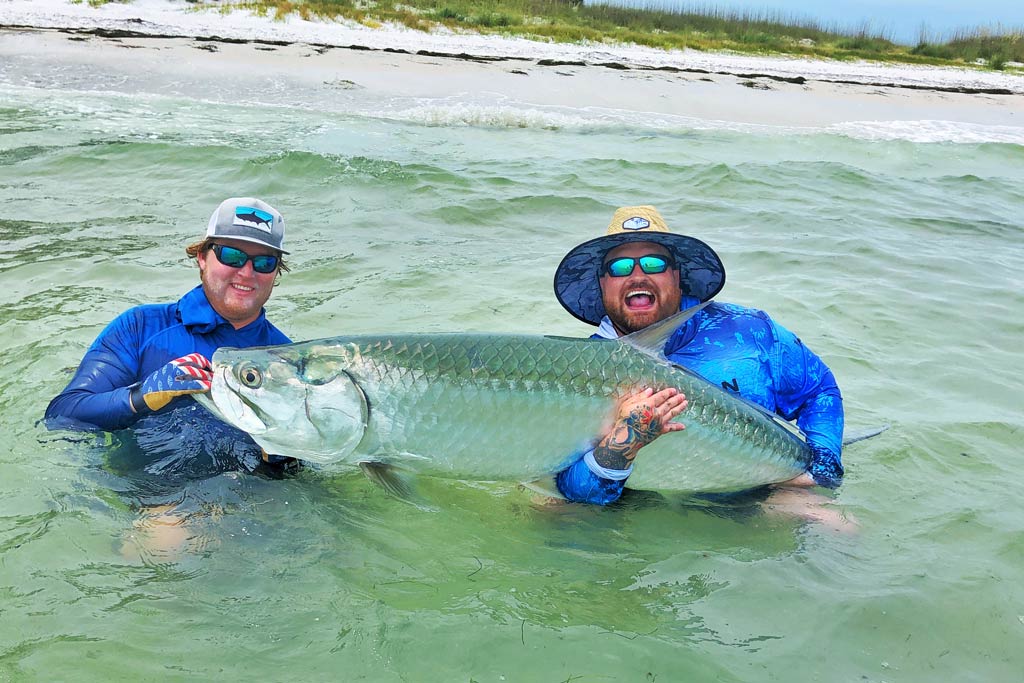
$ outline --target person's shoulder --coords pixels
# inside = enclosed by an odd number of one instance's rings
[[[239,344],[246,346],[259,346],[291,343],[291,339],[275,326],[263,311],[257,319],[236,333],[240,336]]]
[[[268,320],[266,321],[267,331],[267,335],[271,344],[283,344],[292,343],[290,338],[282,332]]]
[[[701,326],[705,329],[715,329],[722,333],[750,333],[758,337],[775,337],[774,327],[775,323],[767,313],[759,309],[726,302],[714,302],[704,309],[705,315]]]
[[[769,316],[762,310],[732,303],[715,301],[708,305],[704,310],[707,315],[714,318],[722,318],[742,320],[742,319],[755,320],[770,321]]]
[[[155,321],[163,321],[175,318],[176,303],[158,303],[142,304],[131,307],[121,313],[112,321],[111,325],[144,325],[151,324]]]
[[[153,303],[141,304],[132,308],[127,312],[136,312],[139,314],[152,316],[155,315],[168,315],[173,313],[177,307],[177,302],[163,302],[161,303]]]

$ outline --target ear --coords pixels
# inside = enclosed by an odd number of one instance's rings
[[[205,270],[206,266],[206,257],[209,250],[201,250],[196,254],[196,258],[201,272]]]

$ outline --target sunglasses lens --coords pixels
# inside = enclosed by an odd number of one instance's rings
[[[644,273],[651,274],[659,274],[664,272],[668,267],[668,261],[664,257],[655,255],[650,255],[639,258],[640,266]]]
[[[623,277],[628,275],[633,271],[634,265],[634,259],[626,257],[615,259],[606,264],[606,270],[608,274],[614,277]]]
[[[248,255],[244,252],[235,248],[223,245],[217,245],[215,252],[220,262],[225,265],[235,268],[242,268],[248,259]]]
[[[278,257],[271,255],[252,256],[253,269],[257,272],[263,274],[268,274],[272,272],[276,269],[278,261]]]
[[[253,270],[258,273],[267,274],[274,272],[278,266],[279,258],[273,255],[260,255],[251,257],[245,252],[236,248],[215,243],[212,248],[219,262],[232,268],[242,268],[248,260],[252,259]]]
[[[665,272],[671,264],[669,259],[660,255],[653,254],[637,258],[623,257],[610,261],[605,265],[605,269],[608,274],[613,277],[625,277],[632,273],[636,263],[639,263],[643,272],[647,274],[659,274]]]

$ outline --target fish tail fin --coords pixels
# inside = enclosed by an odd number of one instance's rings
[[[844,433],[843,446],[845,446],[874,437],[884,432],[890,428],[890,425],[886,424],[877,427],[865,428],[849,433]]]

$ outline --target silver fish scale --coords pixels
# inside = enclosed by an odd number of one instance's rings
[[[318,347],[346,356],[346,370],[362,388],[370,407],[370,424],[353,458],[382,460],[427,473],[464,478],[522,478],[525,471],[538,475],[558,471],[591,445],[600,434],[618,396],[642,386],[678,388],[686,394],[690,405],[679,419],[688,429],[661,437],[641,451],[628,485],[632,488],[695,491],[733,490],[786,479],[803,471],[810,457],[807,445],[774,422],[768,414],[679,367],[657,361],[620,342],[562,338],[456,334],[337,338],[318,341]]]

